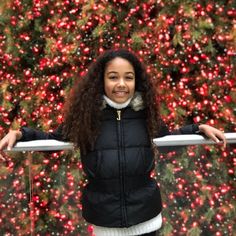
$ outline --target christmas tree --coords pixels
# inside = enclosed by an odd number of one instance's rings
[[[54,130],[63,119],[62,112],[64,101],[74,81],[84,74],[89,64],[102,52],[107,49],[125,47],[134,51],[147,66],[148,71],[159,95],[162,117],[171,129],[194,122],[206,123],[228,132],[236,132],[235,118],[236,84],[235,58],[236,48],[236,14],[235,1],[218,0],[214,1],[144,0],[55,0],[12,0],[0,2],[0,134],[1,138],[10,128],[15,129],[25,125],[47,131]],[[86,180],[83,174],[78,152],[74,153],[64,151],[57,153],[16,153],[9,156],[7,162],[0,165],[0,231],[1,235],[44,235],[92,235],[92,227],[85,222],[81,215],[80,194]],[[160,235],[218,235],[233,235],[236,231],[234,220],[236,216],[235,172],[236,150],[231,144],[225,151],[217,146],[204,145],[200,147],[189,147],[181,154],[173,152],[157,157],[157,165],[153,174],[160,184],[164,204],[163,216],[164,220]]]

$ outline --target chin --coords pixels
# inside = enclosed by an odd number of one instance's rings
[[[124,103],[130,98],[128,97],[124,98],[118,97],[117,99],[117,97],[113,99],[114,102],[119,103]]]

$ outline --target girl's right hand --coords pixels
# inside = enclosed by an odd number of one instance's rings
[[[10,151],[18,139],[19,140],[22,136],[22,135],[21,131],[17,130],[10,130],[7,135],[0,140],[0,159],[5,160],[5,159],[1,153],[5,148]]]

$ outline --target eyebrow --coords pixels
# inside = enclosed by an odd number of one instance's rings
[[[114,71],[110,71],[106,73],[109,74],[113,73],[118,74],[118,72]],[[133,74],[134,76],[135,73],[131,71],[129,72],[125,72],[125,74]]]

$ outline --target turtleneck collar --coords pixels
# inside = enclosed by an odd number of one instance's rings
[[[132,98],[132,97],[125,102],[123,103],[117,103],[113,101],[105,95],[103,95],[103,97],[107,104],[112,107],[116,109],[122,109],[128,106]]]
[[[121,103],[117,103],[108,98],[106,95],[103,95],[103,99],[104,99],[101,109],[103,109],[108,105],[116,109],[121,109],[126,107],[129,106],[135,111],[138,111],[144,109],[145,106],[142,98],[142,94],[139,92],[135,92],[134,96],[128,100],[124,103],[120,104]]]

